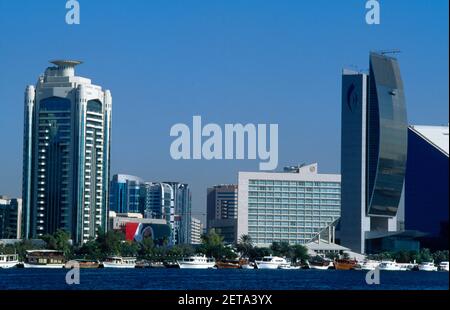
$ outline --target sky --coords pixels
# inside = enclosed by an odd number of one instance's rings
[[[172,160],[169,149],[174,138],[169,135],[171,127],[177,123],[191,124],[193,115],[201,115],[203,123],[232,124],[279,124],[279,169],[287,165],[317,162],[322,173],[340,173],[340,140],[341,72],[343,68],[368,69],[369,52],[373,50],[400,49],[398,57],[405,88],[409,124],[448,125],[449,23],[447,0],[380,0],[381,22],[378,26],[365,24],[365,0],[301,0],[131,0],[125,1],[79,0],[81,17],[79,26],[65,24],[65,1],[0,0],[0,194],[15,197],[21,197],[23,118],[23,98],[26,85],[34,84],[52,59],[76,59],[85,62],[76,69],[76,75],[91,78],[93,83],[111,91],[113,98],[113,115],[111,157],[111,174],[121,173],[136,175],[148,181],[179,181],[191,184],[193,196],[193,216],[203,219],[206,208],[206,188],[215,184],[236,183],[238,171],[258,171],[260,160]]]

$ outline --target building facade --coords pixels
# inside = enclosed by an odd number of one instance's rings
[[[289,168],[282,173],[254,172],[239,172],[238,199],[237,239],[244,235],[249,235],[256,246],[268,246],[274,242],[287,242],[291,244],[305,244],[317,238],[319,234],[333,226],[340,217],[341,198],[340,175],[334,174],[319,174],[317,164]]]
[[[238,185],[217,185],[207,189],[207,229],[215,229],[215,231],[224,237],[224,242],[229,243],[234,243],[237,238],[236,233],[237,235],[238,193]]]
[[[409,126],[408,135],[408,156],[405,185],[405,221],[406,229],[411,230],[416,230],[427,234],[419,239],[422,247],[428,248],[432,250],[448,250],[448,239],[449,233],[448,229],[449,215],[449,125],[445,126]]]
[[[25,93],[23,168],[23,237],[28,238],[38,238],[48,233],[53,233],[60,228],[69,232],[73,241],[78,244],[96,236],[98,228],[107,226],[109,198],[109,172],[112,98],[109,90],[104,90],[99,86],[91,84],[91,80],[81,77],[75,76],[75,66],[82,63],[78,61],[59,60],[51,62],[56,66],[47,68],[44,74],[40,76],[36,86],[27,86]]]
[[[118,174],[113,176],[110,185],[110,210],[119,213],[133,213],[142,212],[140,205],[140,196],[141,184],[145,182],[138,177],[129,175]]]
[[[176,239],[178,244],[189,244],[191,239],[191,230],[192,208],[192,196],[190,188],[188,184],[177,182],[163,182],[171,186],[174,194],[175,220],[175,226],[178,227]]]
[[[189,243],[193,245],[201,244],[201,238],[203,231],[203,226],[200,220],[196,218],[192,217],[191,220],[191,231],[190,238],[191,238]]]
[[[0,239],[21,239],[22,213],[22,199],[16,199],[14,198],[10,199],[4,196],[0,196]]]
[[[393,238],[408,240],[411,235],[403,234],[404,228],[404,184],[407,154],[407,119],[403,84],[397,59],[382,54],[370,53],[370,74],[344,70],[342,77],[342,116],[341,147],[342,205],[340,227],[340,240],[342,245],[358,253],[374,252],[388,250],[384,245]]]

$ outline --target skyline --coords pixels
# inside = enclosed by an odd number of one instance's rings
[[[407,1],[383,2],[381,26],[364,25],[364,3],[357,1],[342,3],[319,1],[308,6],[288,1],[290,7],[273,2],[261,4],[251,0],[243,4],[208,3],[201,1],[199,7],[177,1],[148,3],[135,1],[129,5],[134,12],[122,12],[119,3],[108,3],[107,7],[96,1],[82,4],[81,25],[69,26],[64,24],[64,6],[53,3],[7,3],[0,0],[0,28],[11,29],[0,40],[3,57],[0,62],[9,82],[1,85],[0,139],[5,147],[1,153],[0,193],[13,197],[21,197],[23,94],[26,85],[34,83],[51,58],[75,58],[85,61],[77,70],[79,76],[92,78],[93,83],[103,85],[114,93],[111,175],[122,173],[135,175],[150,181],[179,181],[191,184],[193,191],[193,216],[202,218],[197,213],[206,213],[206,191],[209,186],[226,183],[237,184],[237,171],[258,171],[258,161],[173,161],[168,150],[173,139],[168,135],[172,124],[189,123],[194,115],[201,115],[207,123],[280,123],[279,170],[285,165],[318,162],[322,173],[338,173],[340,165],[340,70],[345,67],[367,64],[368,51],[394,47],[404,51],[398,56],[404,79],[409,124],[439,125],[448,123],[448,2],[442,1],[429,4]],[[46,36],[28,31],[37,22]],[[86,46],[98,42],[111,48],[107,50]],[[95,15],[95,10],[102,10],[101,18]],[[254,113],[256,104],[263,113]],[[323,2],[330,10],[322,12]],[[332,25],[337,32],[327,33]],[[40,8],[48,13],[35,13]],[[6,14],[12,10],[22,14]],[[57,48],[51,45],[55,42],[61,43]],[[41,48],[26,48],[38,44]],[[124,37],[113,37],[117,32]],[[321,25],[314,23],[320,17]],[[325,42],[313,42],[318,38]],[[8,59],[22,59],[14,62]]]

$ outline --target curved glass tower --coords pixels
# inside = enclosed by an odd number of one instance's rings
[[[407,153],[407,119],[403,86],[399,68],[396,59],[377,54],[371,52],[370,59],[368,121],[368,156],[367,160],[368,172],[368,195],[367,214],[375,216],[385,216],[389,217],[396,216],[402,194],[405,176]]]
[[[341,245],[349,248],[356,252],[363,253],[395,244],[394,236],[398,236],[404,228],[404,201],[403,197],[407,155],[407,118],[403,85],[397,60],[384,54],[370,53],[370,74],[344,70],[342,79],[341,178],[342,176],[340,235]]]
[[[23,233],[25,238],[36,238],[46,234],[51,234],[60,229],[67,231],[75,243],[81,243],[96,235],[99,227],[107,228],[107,209],[109,197],[109,167],[112,99],[109,90],[103,91],[100,86],[93,85],[89,79],[75,76],[75,66],[82,63],[78,61],[58,60],[52,62],[55,66],[47,68],[44,75],[40,76],[36,86],[28,86],[25,93],[23,172],[23,197],[24,201],[23,220]]]

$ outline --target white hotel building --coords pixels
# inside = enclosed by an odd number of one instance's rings
[[[240,172],[238,179],[238,211],[237,240],[241,236],[246,234],[250,236],[256,246],[268,246],[275,242],[288,242],[292,244],[306,244],[317,238],[319,234],[327,233],[330,242],[334,242],[335,225],[340,216],[341,202],[340,198],[341,178],[339,174],[318,174],[318,164],[311,164],[302,166],[285,168],[284,172],[279,173],[263,172]]]

